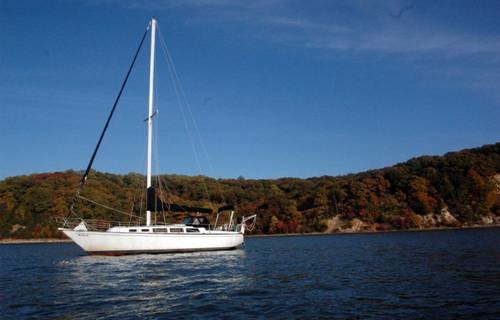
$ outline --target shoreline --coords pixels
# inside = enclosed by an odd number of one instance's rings
[[[375,234],[396,233],[419,232],[434,232],[456,230],[478,229],[495,228],[500,228],[500,224],[495,224],[491,225],[478,225],[458,227],[444,227],[436,228],[418,229],[371,231],[370,230],[364,231],[347,231],[328,233],[317,232],[309,233],[298,233],[276,234],[263,234],[247,235],[244,237],[253,238],[276,237],[289,237],[312,236],[331,236],[354,235],[370,235]],[[0,240],[0,245],[17,244],[39,244],[62,243],[72,243],[72,239],[67,239],[49,238],[45,239],[41,238],[35,239],[21,239],[5,238]]]
[[[69,243],[74,242],[70,239],[46,238],[26,239],[22,239],[4,238],[5,239],[0,239],[0,245],[17,244],[37,244],[56,243]]]
[[[374,230],[358,231],[346,231],[327,233],[320,232],[304,233],[298,233],[276,234],[263,234],[247,235],[244,237],[289,237],[312,236],[331,236],[354,235],[371,235],[375,234],[398,233],[407,233],[430,232],[435,232],[457,230],[484,229],[489,229],[500,228],[500,224],[493,224],[489,225],[477,225],[457,227],[443,227],[420,229],[391,230],[380,230],[372,231]]]

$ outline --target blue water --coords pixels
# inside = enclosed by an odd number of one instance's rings
[[[500,319],[500,229],[482,229],[415,233],[290,237],[248,238],[244,249],[233,251],[112,257],[86,256],[75,244],[46,244],[0,245],[0,318],[7,319],[31,318],[84,319],[109,318],[123,319],[188,318],[292,318],[453,319]]]

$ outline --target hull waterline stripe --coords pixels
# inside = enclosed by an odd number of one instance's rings
[[[153,254],[176,253],[189,253],[193,252],[212,251],[223,251],[234,250],[241,246],[236,247],[218,248],[205,248],[183,249],[159,250],[134,250],[112,251],[87,251],[88,254],[93,255],[97,255],[116,256],[124,255],[147,254]]]

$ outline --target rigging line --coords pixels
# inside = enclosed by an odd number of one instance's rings
[[[150,23],[144,33],[130,65],[128,71],[122,84],[118,94],[114,102],[113,106],[102,131],[97,144],[91,157],[86,170],[80,182],[80,185],[77,191],[77,195],[79,193],[86,181],[94,160],[108,127],[124,89],[142,46],[150,27]]]
[[[131,214],[127,212],[122,211],[99,203],[95,201],[80,195],[76,196],[81,199],[89,202],[107,209],[120,213],[131,216],[136,217],[138,216]]]
[[[162,34],[160,28],[158,28],[160,39],[161,46],[164,54],[167,65],[171,71],[170,74],[171,80],[173,84],[174,89],[180,108],[181,113],[186,131],[190,140],[196,163],[198,167],[199,174],[202,175],[203,172],[196,149],[195,144],[195,140],[191,134],[188,124],[187,118],[183,109],[182,97],[184,100],[185,108],[189,110],[188,105],[187,98],[183,90],[172,59],[170,55],[164,39]],[[204,179],[202,179],[202,183],[204,187],[208,200],[210,200],[210,194],[208,188]],[[192,111],[190,116],[193,118]],[[196,124],[196,123],[193,119],[193,123]],[[195,125],[195,131],[197,129]]]
[[[147,186],[146,179],[144,179],[142,185],[140,186],[141,194],[141,198],[139,215],[138,220],[139,225],[141,224],[144,212],[145,211],[147,211]],[[143,154],[142,161],[142,167],[144,171],[142,172],[147,172],[147,145],[148,135],[146,130],[144,137],[143,146],[144,149],[142,153]]]
[[[155,143],[156,155],[157,155],[155,164],[157,172],[157,183],[159,190],[160,197],[162,195],[163,195],[162,186],[162,181],[160,172],[159,167],[159,161],[160,163],[159,156],[159,149],[158,145],[159,145],[158,139],[159,123],[159,118],[157,118],[155,129],[155,133],[157,138],[155,139]],[[161,202],[161,210],[164,223],[166,224],[165,211],[165,209],[163,201],[161,197],[160,198]]]
[[[135,207],[135,203],[137,191],[136,189],[134,192],[132,204],[131,209],[131,213],[129,221],[129,225],[131,223],[133,216],[132,218],[132,214],[134,211]]]
[[[143,206],[145,191],[143,190],[141,193],[140,206],[139,211],[138,222],[139,226],[141,223],[141,218],[143,210]],[[143,189],[145,188],[141,188]]]
[[[162,182],[165,180],[163,180],[161,175],[158,175],[158,183],[160,195],[163,195],[162,185],[164,184],[165,186],[166,192],[167,190],[167,196],[169,190],[168,186],[166,182]],[[163,205],[163,199],[161,203],[162,205],[162,213],[163,219],[165,224],[167,224],[166,220],[165,209]],[[168,200],[167,201],[168,203]]]
[[[151,185],[154,189],[154,220],[155,218],[154,224],[157,225],[157,218],[158,204],[156,190],[155,186],[158,182],[158,150],[157,146],[158,140],[157,130],[158,118],[156,117],[152,118],[153,126],[153,133],[152,131],[153,139],[152,137],[153,142],[153,146],[154,176],[156,183],[152,183]],[[158,74],[157,69],[157,65],[155,62],[154,69],[154,74],[157,75],[154,79],[153,87],[154,91],[153,102],[152,102],[155,113],[155,117],[157,114],[158,107],[157,102],[157,93],[158,95],[157,86],[157,80]]]
[[[201,136],[199,128],[194,116],[185,92],[182,86],[172,58],[170,54],[162,33],[158,25],[158,29],[160,37],[160,42],[165,55],[167,56],[168,62],[172,67],[172,72],[174,76],[179,84],[180,90],[185,102],[186,108],[190,115],[196,135],[200,144],[205,157],[208,163],[209,168],[212,174],[215,172],[214,168],[211,161],[208,151],[204,142]],[[222,192],[221,187],[217,179],[215,179],[217,190],[221,197],[225,203],[225,198]]]
[[[154,147],[156,158],[155,156],[155,161],[156,179],[157,185],[159,189],[161,195],[162,189],[162,182],[161,184],[162,179],[161,178],[160,167],[159,162],[160,164],[159,140],[159,134],[158,132],[160,131],[159,126],[160,121],[158,116],[156,120],[156,124],[154,127],[155,132],[154,133],[156,138],[154,140]],[[162,206],[161,210],[164,210],[163,204]]]
[[[141,213],[142,202],[141,204],[143,193],[143,188],[138,188],[136,187],[134,182],[133,181],[130,187],[133,191],[133,200],[132,207],[130,213],[132,214],[135,212],[137,212],[137,207],[138,201],[140,206],[139,211],[139,218]],[[129,223],[132,223],[132,219],[133,217],[131,215]]]
[[[156,156],[155,161],[156,159],[155,165],[157,172],[157,179],[158,185],[160,192],[161,195],[162,193],[162,184],[165,184],[165,188],[168,192],[169,189],[166,183],[167,182],[163,182],[162,176],[160,173],[160,167],[159,163],[160,163],[159,141],[159,134],[158,132],[160,131],[159,127],[160,123],[159,114],[159,104],[158,91],[157,86],[155,86],[156,94],[156,105],[158,117],[157,118],[155,127],[155,133],[156,139],[154,139],[155,143],[155,152]],[[164,215],[165,209],[162,203],[162,212]],[[156,77],[155,80],[156,82]]]
[[[154,99],[155,113],[157,115],[156,119],[152,119],[155,121],[154,131],[155,129],[154,136],[155,138],[153,139],[154,143],[155,162],[156,178],[156,182],[158,186],[160,196],[162,195],[161,181],[161,177],[159,164],[160,160],[159,147],[159,122],[160,124],[159,117],[159,106],[158,83],[159,74],[156,71],[157,65],[156,63],[154,67],[155,69],[155,73],[158,76],[154,78],[155,83],[154,87],[155,93]],[[164,222],[166,225],[165,210],[163,201],[160,197],[161,203],[160,201],[161,210]],[[155,224],[157,220],[157,203],[155,200]],[[156,192],[155,195],[156,198]]]
[[[168,66],[171,72],[171,79],[175,93],[178,103],[179,109],[181,113],[183,120],[184,125],[190,141],[193,153],[194,154],[196,163],[198,168],[199,174],[202,174],[202,170],[197,151],[196,150],[195,144],[195,140],[194,140],[190,130],[189,131],[189,127],[186,115],[183,108],[184,107],[182,101],[180,92],[179,85],[173,75],[172,67],[171,67],[170,63],[167,59],[166,61]]]
[[[154,79],[155,83],[154,88],[155,92],[154,103],[156,110],[157,118],[152,120],[155,121],[154,132],[154,138],[155,160],[156,180],[159,190],[159,194],[162,195],[161,184],[161,178],[159,164],[160,160],[159,147],[159,133],[158,135],[159,127],[159,105],[158,100],[159,102],[158,93],[158,76]],[[160,203],[161,208],[160,208],[164,218],[164,211],[165,209],[162,200]],[[157,65],[155,63],[155,74],[159,75],[156,71]],[[155,224],[157,217],[157,210],[155,212]],[[155,201],[155,207],[157,204]]]

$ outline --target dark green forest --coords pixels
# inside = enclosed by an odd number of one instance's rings
[[[259,234],[364,231],[418,229],[493,224],[500,224],[500,143],[449,153],[443,156],[423,156],[386,168],[341,176],[324,176],[305,179],[293,178],[267,179],[217,179],[201,176],[164,175],[155,179],[162,182],[157,187],[162,199],[168,202],[194,206],[206,206],[215,209],[224,204],[235,204],[238,215],[258,214],[257,225],[252,233]],[[63,236],[57,229],[56,217],[63,217],[68,215],[70,205],[81,178],[81,172],[69,171],[10,177],[0,181],[0,238],[58,238]],[[83,196],[108,206],[139,215],[144,212],[145,180],[143,175],[135,173],[123,175],[98,172],[92,172],[82,192]],[[127,221],[129,217],[78,199],[75,203],[75,210],[81,217],[110,220]],[[183,215],[168,213],[158,214],[157,219],[169,222],[178,222]]]

